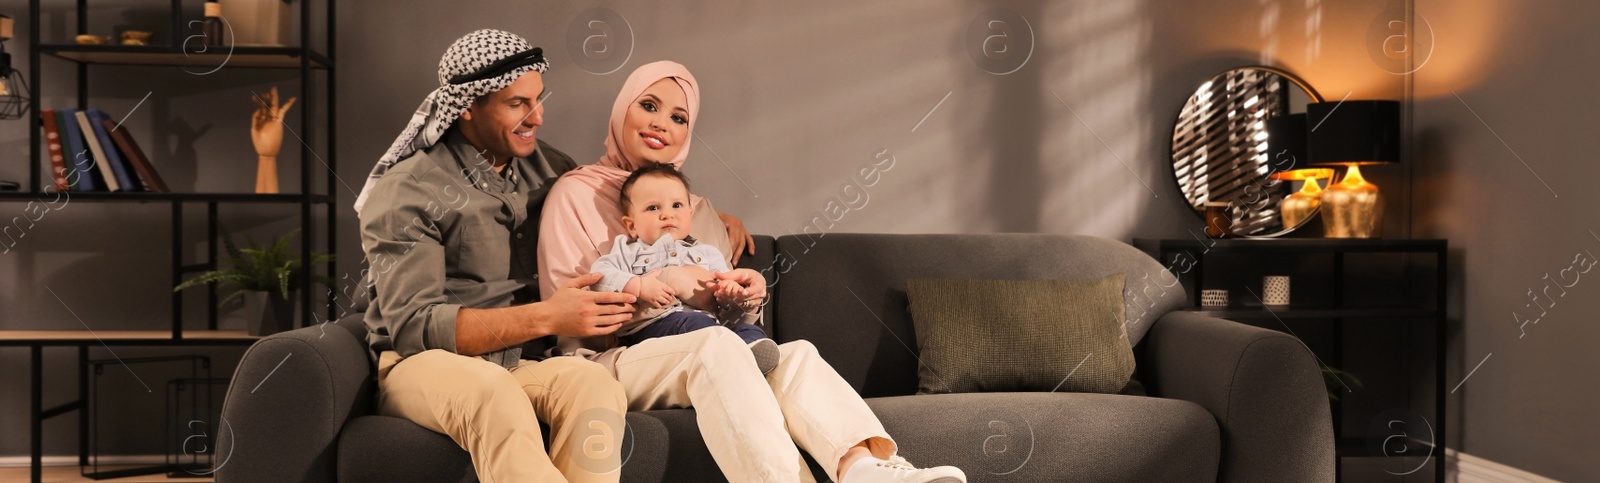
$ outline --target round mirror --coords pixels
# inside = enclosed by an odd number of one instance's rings
[[[1203,218],[1207,203],[1226,203],[1232,222],[1228,229],[1234,237],[1274,237],[1287,234],[1313,220],[1317,206],[1283,202],[1296,189],[1321,188],[1304,184],[1318,182],[1315,174],[1290,172],[1304,167],[1304,106],[1323,99],[1307,82],[1285,71],[1268,67],[1253,66],[1237,68],[1221,73],[1200,86],[1186,102],[1175,121],[1171,151],[1175,179],[1188,204]],[[1268,131],[1294,132],[1298,127],[1299,135],[1285,135],[1270,144]]]

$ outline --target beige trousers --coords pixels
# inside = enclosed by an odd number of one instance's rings
[[[463,356],[442,350],[430,350],[402,359],[392,350],[379,355],[378,413],[408,419],[430,430],[447,435],[470,454],[479,479],[486,483],[535,482],[617,482],[620,477],[620,451],[626,405],[621,387],[600,364],[574,357],[561,357],[538,362],[525,360],[511,371],[480,358]],[[549,454],[545,452],[539,423],[547,423],[553,432]]]
[[[698,426],[712,456],[727,479],[736,482],[792,482],[810,479],[795,444],[813,457],[835,479],[838,463],[848,449],[865,441],[875,457],[887,458],[895,453],[896,446],[865,402],[821,357],[808,341],[796,341],[781,345],[779,365],[763,378],[747,345],[737,335],[723,327],[712,327],[674,336],[654,338],[621,350],[615,361],[615,372],[627,395],[629,410],[694,407]]]

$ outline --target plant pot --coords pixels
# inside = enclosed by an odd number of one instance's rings
[[[299,299],[296,292],[291,292],[288,300],[284,300],[281,294],[273,292],[249,292],[240,297],[243,301],[242,313],[246,331],[253,336],[265,336],[293,329],[296,318]]]
[[[261,329],[263,333],[257,335],[269,335],[273,333],[288,331],[294,329],[299,299],[297,292],[290,291],[287,301],[280,293],[268,293],[266,310],[262,318]]]
[[[232,31],[233,46],[286,46],[293,39],[292,26],[296,18],[293,14],[298,6],[286,3],[282,0],[218,0],[222,4],[223,16]]]

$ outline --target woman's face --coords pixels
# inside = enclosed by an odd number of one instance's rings
[[[651,85],[627,108],[623,123],[619,149],[626,158],[635,163],[659,162],[668,163],[674,160],[689,137],[689,114],[686,95],[673,79],[664,78]]]

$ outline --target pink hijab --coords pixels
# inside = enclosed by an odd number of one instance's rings
[[[688,130],[692,133],[697,120],[700,98],[697,83],[684,65],[669,61],[659,61],[641,66],[629,76],[613,104],[605,144],[606,152],[596,164],[582,166],[563,175],[551,188],[542,210],[538,246],[538,261],[541,298],[548,298],[566,281],[589,272],[589,268],[602,253],[609,251],[614,237],[627,233],[621,223],[620,186],[632,171],[643,166],[644,160],[628,160],[619,149],[621,132],[626,112],[647,88],[662,79],[671,79],[685,92],[689,114]],[[682,140],[681,149],[670,163],[681,168],[689,152],[692,136]],[[701,197],[691,195],[691,204],[701,207]],[[696,223],[694,231],[700,232],[702,223]]]

